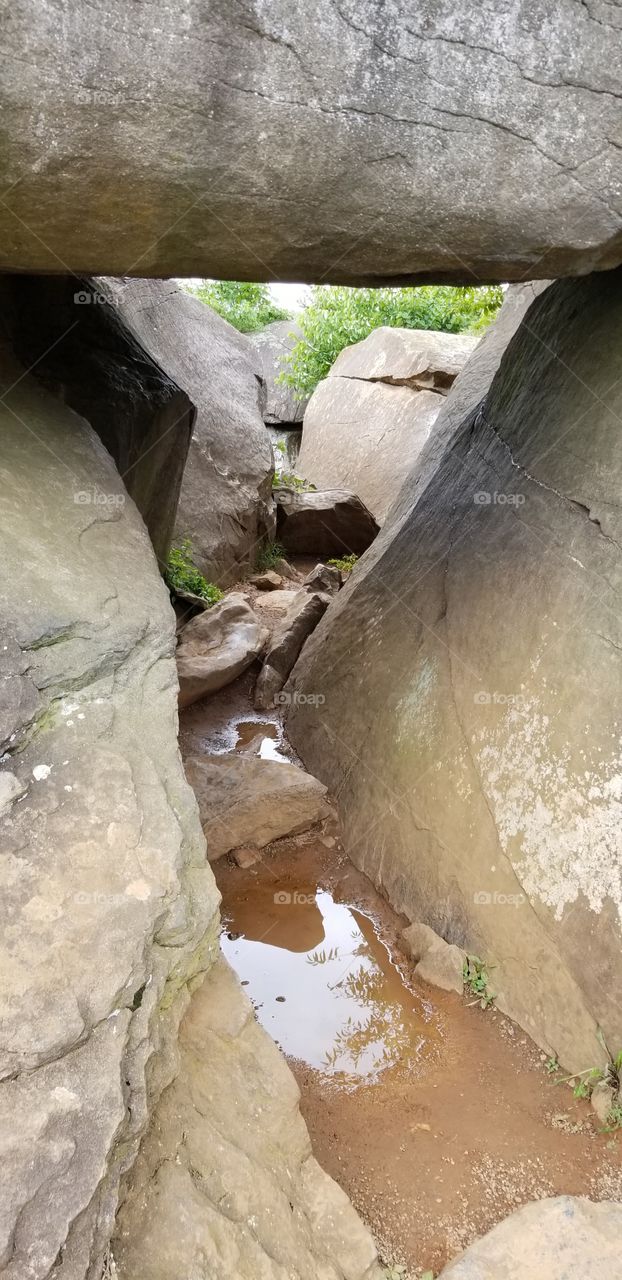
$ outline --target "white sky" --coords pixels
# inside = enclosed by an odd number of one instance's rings
[[[301,311],[310,299],[310,287],[304,284],[279,282],[269,284],[270,294],[278,304],[291,312]]]

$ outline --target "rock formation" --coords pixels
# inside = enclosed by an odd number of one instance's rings
[[[320,489],[345,488],[357,494],[381,525],[405,478],[411,473],[434,425],[445,395],[477,344],[477,336],[383,327],[374,330],[366,339],[340,352],[326,379],[319,383],[305,411],[301,448],[296,467],[300,475]]]
[[[616,265],[620,258],[619,149],[620,42],[616,6],[595,0],[562,0],[542,7],[520,0],[504,5],[397,0],[389,8],[379,0],[320,0],[311,8],[279,0],[233,8],[229,4],[128,5],[122,0],[73,7],[59,21],[57,0],[46,0],[43,19],[35,0],[15,0],[3,36],[4,203],[0,207],[0,262],[8,269],[54,272],[67,268],[115,275],[206,276],[233,279],[325,280],[373,284],[414,280],[520,280]]]
[[[268,630],[262,625],[242,593],[231,593],[220,602],[191,619],[181,630],[176,656],[177,671],[179,682],[179,706],[184,707],[225,686],[247,669],[263,650],[268,639]]]
[[[378,532],[378,526],[372,515],[357,495],[345,490],[301,491],[284,487],[275,489],[277,508],[277,537],[288,553],[303,555],[313,555],[338,558],[352,553],[359,554],[367,549]]]
[[[445,938],[491,963],[497,1003],[573,1071],[600,1064],[621,1048],[620,971],[620,785],[619,726],[613,691],[620,683],[619,591],[622,582],[619,425],[622,408],[622,272],[557,283],[536,298],[508,346],[487,392],[477,371],[494,368],[507,336],[507,317],[476,353],[447,399],[442,421],[381,534],[308,642],[292,676],[294,689],[324,694],[323,707],[292,703],[288,727],[299,755],[338,795],[350,855],[412,920],[425,921]],[[510,326],[517,324],[516,302],[510,300]],[[461,410],[460,425],[451,407],[454,394]]]
[[[227,963],[221,958],[194,996],[180,1031],[181,1069],[175,1081],[162,1095],[150,1132],[132,1172],[113,1244],[119,1280],[178,1280],[182,1277],[230,1277],[234,1280],[284,1280],[285,1276],[308,1280],[383,1280],[371,1239],[342,1191],[313,1159],[307,1130],[298,1109],[299,1092],[293,1077],[272,1040],[254,1018],[252,1007]]]
[[[301,329],[291,320],[273,322],[262,330],[249,335],[250,342],[256,348],[260,358],[262,375],[266,390],[266,397],[263,412],[264,423],[272,427],[301,427],[308,397],[300,399],[296,394],[293,388],[280,381],[279,377],[286,367],[284,360],[301,336]]]
[[[183,387],[196,407],[196,417],[177,510],[175,536],[179,540],[190,538],[194,561],[205,577],[221,585],[230,583],[253,566],[261,539],[275,530],[271,486],[273,467],[271,450],[261,412],[262,393],[260,365],[250,341],[209,308],[171,282],[152,280],[107,280],[101,286],[109,289],[122,318],[150,354]]]
[[[206,970],[218,941],[218,897],[205,857],[194,797],[183,775],[177,745],[174,618],[145,527],[110,458],[91,426],[17,364],[3,342],[1,422],[3,526],[0,746],[3,786],[0,875],[4,922],[0,944],[0,1143],[4,1192],[0,1204],[0,1265],[7,1280],[99,1276],[117,1205],[119,1179],[134,1159],[152,1104],[174,1073],[176,1031],[192,976]]]

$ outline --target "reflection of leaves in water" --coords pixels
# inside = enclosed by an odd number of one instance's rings
[[[324,950],[314,952],[306,957],[306,962],[312,965],[321,965],[339,958],[339,951],[336,946],[328,951]]]
[[[324,1061],[326,1069],[338,1070],[340,1059],[344,1060],[342,1069],[358,1069],[368,1054],[370,1060],[365,1064],[366,1072],[379,1071],[400,1061],[407,1069],[417,1054],[417,1047],[412,1044],[408,1030],[392,1001],[387,1002],[384,976],[380,969],[360,965],[356,971],[348,973],[336,990],[347,995],[370,1012],[367,1018],[355,1019],[350,1015],[335,1037],[333,1047],[326,1053]]]

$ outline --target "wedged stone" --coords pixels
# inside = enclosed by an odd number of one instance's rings
[[[463,973],[466,954],[457,946],[448,943],[430,927],[422,923],[413,923],[404,930],[401,936],[408,954],[415,962],[415,974],[424,981],[446,990],[453,990],[462,994],[464,984]]]
[[[274,509],[271,486],[273,469],[271,448],[262,416],[261,372],[258,353],[249,340],[208,307],[169,280],[105,278],[95,282],[110,295],[122,319],[154,359],[188,393],[196,411],[175,521],[175,542],[190,538],[193,561],[206,578],[222,587],[234,583],[243,571],[253,567],[260,538],[274,534]]]
[[[610,1201],[593,1202],[583,1197],[562,1196],[529,1203],[493,1228],[442,1271],[440,1280],[585,1280],[592,1277],[602,1280],[620,1280],[622,1273],[620,1262],[620,1241],[622,1237],[622,1204]]]
[[[281,558],[275,562],[274,569],[283,578],[289,581],[300,583],[302,576],[293,566],[289,564],[287,560]]]
[[[268,709],[281,701],[287,701],[286,697],[278,697],[299,655],[306,640],[318,624],[330,601],[330,597],[324,593],[315,591],[311,594],[301,590],[280,624],[273,633],[267,648],[262,668],[257,679],[254,695],[255,709]]]
[[[390,23],[382,0],[357,0],[356,9],[326,0],[309,5],[255,5],[251,10],[188,1],[181,24],[177,6],[160,4],[157,11],[111,0],[104,7],[68,6],[63,22],[38,23],[38,6],[21,0],[5,37],[5,206],[0,206],[0,263],[4,270],[70,270],[231,280],[324,280],[354,284],[503,281],[586,272],[618,265],[620,254],[618,119],[619,51],[616,5],[587,0],[515,9],[462,1],[394,0]],[[85,56],[98,68],[96,78],[85,79]],[[54,155],[61,163],[39,164]],[[183,87],[174,73],[183,67]]]
[[[307,592],[321,592],[330,596],[335,595],[341,587],[343,579],[341,571],[334,565],[317,564],[303,580],[302,587]]]
[[[340,557],[351,553],[360,554],[368,548],[378,533],[378,525],[362,501],[353,493],[339,489],[326,490],[317,492],[278,488],[274,491],[277,504],[277,537],[287,551],[293,554],[311,554],[326,557]]]
[[[264,648],[268,638],[268,630],[263,627],[242,593],[231,593],[222,600],[194,618],[182,629],[176,655],[179,684],[179,706],[183,708],[230,683],[251,665]]]
[[[2,641],[0,648],[0,751],[23,794],[1,813],[0,897],[4,916],[0,940],[0,1144],[3,1190],[0,1200],[0,1265],[11,1280],[75,1280],[99,1275],[118,1200],[119,1177],[132,1163],[155,1099],[174,1074],[177,1024],[187,1001],[187,981],[207,966],[216,931],[219,896],[209,869],[194,797],[183,775],[178,753],[173,613],[144,524],[106,449],[88,423],[7,357],[3,346],[0,439],[2,483]],[[95,506],[75,499],[90,488],[114,500]]]
[[[254,1018],[252,1007],[227,963],[221,958],[193,995],[180,1032],[180,1073],[162,1096],[151,1129],[130,1176],[128,1192],[119,1215],[113,1249],[119,1280],[180,1280],[180,1276],[248,1280],[282,1280],[291,1275],[304,1280],[382,1280],[373,1241],[341,1189],[317,1166],[298,1106],[300,1096],[295,1080],[273,1042]]]
[[[207,841],[208,857],[212,862],[234,848],[251,844],[261,848],[278,838],[303,831],[330,815],[332,811],[326,799],[327,789],[322,783],[295,765],[268,761],[243,755],[190,757],[185,763],[186,775],[197,797],[203,830]]]
[[[253,599],[252,608],[264,626],[272,636],[281,625],[285,617],[300,594],[300,584],[268,593],[262,593]]]
[[[270,591],[278,589],[282,586],[282,579],[278,572],[270,570],[253,576],[250,579],[251,584],[261,590]]]
[[[292,320],[272,322],[262,330],[249,335],[250,342],[256,347],[261,363],[261,371],[265,387],[265,403],[263,413],[264,421],[268,426],[291,425],[302,423],[308,397],[299,398],[293,387],[279,380],[282,372],[287,368],[286,357],[302,336],[301,328]]]
[[[535,297],[532,288],[513,294],[447,397],[433,436],[392,510],[390,519],[305,646],[289,681],[288,736],[305,765],[339,793],[345,845],[357,863],[409,919],[422,919],[493,966],[496,1002],[571,1073],[606,1065],[622,1043],[622,1009],[615,995],[622,980],[619,714],[612,693],[621,683],[622,527],[620,523],[622,386],[622,270],[555,283]],[[297,697],[320,689],[325,697],[321,715]]]
[[[317,387],[305,411],[301,448],[297,464],[298,473],[321,489],[341,487],[357,494],[381,524],[429,437],[447,392],[477,344],[477,336],[383,327],[374,330],[367,338],[341,352],[328,375]]]

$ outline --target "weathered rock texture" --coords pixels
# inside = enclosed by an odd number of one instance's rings
[[[136,6],[115,0],[67,9],[57,0],[15,0],[3,34],[4,204],[0,206],[1,260],[5,267],[56,272],[67,268],[119,275],[201,275],[232,279],[326,279],[357,283],[419,279],[514,279],[585,271],[620,261],[619,102],[621,44],[618,7],[595,0],[559,0],[552,6],[517,0],[510,4],[397,0],[389,8],[380,0],[320,0],[312,7],[273,0],[270,5],[191,1]]]
[[[330,597],[323,592],[308,593],[301,589],[285,615],[278,629],[272,634],[262,668],[257,679],[254,695],[254,704],[257,709],[270,709],[282,700],[276,697],[282,689],[306,640],[315,628],[330,602]]]
[[[296,765],[274,762],[233,753],[228,755],[192,757],[186,760],[186,774],[196,794],[210,860],[214,861],[232,849],[247,844],[263,847],[278,838],[303,831],[330,815],[325,786]]]
[[[17,778],[21,788],[3,786],[0,874],[3,923],[0,945],[0,1143],[3,1191],[0,1201],[0,1269],[5,1280],[77,1280],[99,1274],[115,1211],[119,1177],[133,1159],[153,1100],[173,1075],[175,1030],[186,1001],[188,979],[207,968],[216,933],[218,897],[205,857],[195,800],[185,779],[178,754],[173,615],[143,523],[103,445],[87,422],[41,387],[3,348],[0,446],[2,481],[2,541],[0,683],[0,776]],[[81,501],[85,490],[105,496],[98,504]]]
[[[261,372],[257,354],[247,338],[201,302],[169,281],[145,280],[107,280],[100,283],[111,292],[121,316],[153,358],[183,387],[196,407],[196,417],[182,484],[175,526],[175,539],[191,538],[194,562],[209,580],[225,585],[254,565],[260,540],[275,529],[271,485],[273,469],[271,449],[261,414],[262,394]]]
[[[324,707],[293,704],[288,724],[294,744],[309,768],[336,788],[351,854],[411,919],[426,921],[446,938],[492,963],[498,1003],[572,1070],[605,1061],[598,1025],[612,1054],[622,1047],[622,1012],[620,1007],[621,799],[618,711],[613,694],[621,677],[620,592],[622,573],[620,512],[622,387],[622,272],[556,284],[537,297],[507,349],[488,392],[457,429],[448,396],[445,421],[398,501],[389,522],[306,646],[292,677],[296,689],[324,693]],[[493,333],[465,371],[466,399],[481,392],[477,366],[494,367],[500,353]],[[464,407],[465,393],[457,380],[455,392]]]
[[[275,494],[277,505],[277,537],[288,553],[304,555],[308,554],[329,557],[342,557],[351,553],[360,554],[368,548],[378,533],[378,526],[372,515],[357,495],[341,488],[316,492],[277,488]]]
[[[318,385],[305,411],[301,448],[297,463],[298,473],[319,489],[342,488],[357,493],[381,525],[405,478],[411,473],[431,432],[447,392],[477,344],[477,336],[383,327],[372,332],[366,339],[340,352],[327,378]]]
[[[281,374],[287,367],[285,360],[302,335],[300,328],[291,320],[273,322],[262,330],[249,335],[250,341],[257,350],[260,359],[262,375],[266,391],[266,398],[263,412],[264,422],[271,426],[293,426],[302,424],[308,397],[299,400],[293,388],[278,380]]]
[[[563,1196],[527,1204],[474,1243],[441,1273],[441,1280],[567,1280],[585,1280],[592,1276],[602,1280],[620,1280],[622,1269],[620,1258],[620,1240],[622,1236],[622,1205],[613,1201],[591,1202],[587,1198]]]
[[[221,601],[192,619],[182,629],[176,654],[176,660],[179,683],[179,706],[185,707],[202,697],[224,687],[249,667],[265,647],[269,633],[262,625],[243,594],[231,593]]]
[[[127,489],[142,515],[162,566],[166,561],[195,414],[193,403],[166,366],[160,366],[157,358],[118,308],[108,283],[66,275],[58,277],[28,276],[5,276],[0,283],[0,302],[4,327],[11,332],[13,344],[25,368],[33,368],[34,376],[90,422],[114,460]],[[105,496],[87,483],[80,499],[92,510],[105,504]]]
[[[113,1246],[119,1280],[178,1280],[182,1277],[241,1280],[382,1280],[372,1241],[343,1192],[314,1160],[306,1127],[298,1110],[299,1092],[295,1080],[273,1042],[254,1019],[252,1007],[223,958],[193,996],[181,1029],[181,1071],[162,1096],[151,1129],[134,1167]]]

